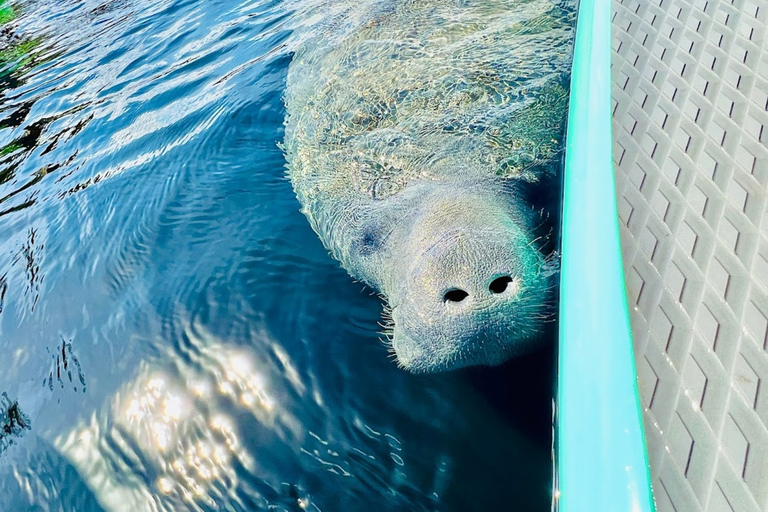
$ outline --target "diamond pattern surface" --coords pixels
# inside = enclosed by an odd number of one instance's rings
[[[768,510],[768,225],[768,0],[614,0],[613,69],[614,156],[624,259],[638,374],[656,502],[659,512],[755,512]]]

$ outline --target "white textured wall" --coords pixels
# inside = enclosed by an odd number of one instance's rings
[[[625,263],[640,385],[658,512],[751,512],[768,510],[768,193],[768,0],[615,0],[614,5],[613,61],[614,151]]]

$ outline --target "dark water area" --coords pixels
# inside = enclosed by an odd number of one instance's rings
[[[277,145],[283,134],[283,89],[298,28],[311,23],[302,2],[252,1],[78,1],[26,0],[0,6],[0,394],[0,511],[276,510],[385,511],[549,510],[551,487],[551,436],[552,350],[545,350],[493,369],[481,368],[438,375],[413,375],[396,368],[380,340],[381,301],[373,292],[353,280],[331,259],[301,213],[285,172],[285,160]]]

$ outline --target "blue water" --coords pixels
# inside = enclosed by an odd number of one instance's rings
[[[9,424],[8,410],[20,411],[11,430],[0,432],[0,510],[124,511],[162,510],[389,511],[549,510],[552,356],[547,350],[498,368],[417,377],[396,368],[379,339],[380,299],[350,277],[330,258],[298,209],[279,148],[284,112],[281,96],[292,49],[309,24],[302,2],[254,1],[79,1],[30,0],[11,3],[17,17],[0,29],[0,394],[0,423]]]

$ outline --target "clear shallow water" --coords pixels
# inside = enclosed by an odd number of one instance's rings
[[[281,139],[284,111],[281,99],[291,49],[310,19],[300,2],[39,1],[13,2],[16,15],[0,32],[0,195],[0,390],[4,414],[17,401],[22,420],[0,439],[0,510],[548,510],[550,481],[549,436],[551,353],[537,354],[501,368],[419,377],[398,370],[379,341],[380,300],[331,261],[298,209],[277,144]]]

